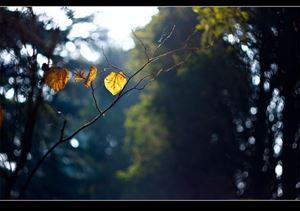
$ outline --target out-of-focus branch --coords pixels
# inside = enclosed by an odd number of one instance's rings
[[[174,25],[168,35],[164,38],[162,40],[158,46],[156,48],[152,55],[152,57],[154,57],[156,52],[158,51],[161,46],[165,44],[166,41],[170,38],[173,33],[175,29],[176,25]]]
[[[141,44],[144,49],[144,52],[146,56],[148,61],[150,60],[150,56],[149,56],[147,47],[146,46],[142,40],[137,36],[133,30],[132,29],[132,33],[134,36]]]
[[[37,71],[37,67],[35,62],[34,61],[36,58],[36,53],[34,53],[33,56],[33,62],[31,63],[31,67],[29,71],[31,75],[31,88],[29,94],[27,106],[27,113],[28,111],[25,128],[21,138],[21,153],[16,163],[16,167],[13,173],[11,174],[6,183],[4,195],[5,198],[10,198],[11,196],[11,191],[19,173],[22,170],[26,163],[28,154],[30,153],[31,147],[32,144],[31,139],[33,135],[34,128],[37,120],[37,113],[40,105],[42,101],[42,90],[40,89],[37,94],[37,96],[34,96],[36,84],[37,84],[37,79],[35,74]]]

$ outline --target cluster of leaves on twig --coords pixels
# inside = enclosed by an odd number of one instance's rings
[[[68,70],[65,68],[58,68],[54,67],[50,68],[45,64],[44,63],[43,68],[46,73],[43,79],[45,83],[55,91],[58,92],[64,89],[65,86],[68,82],[70,78],[70,74]],[[114,95],[118,94],[124,87],[127,81],[126,76],[123,72],[111,72],[104,80],[105,87]],[[98,69],[93,65],[91,65],[89,71],[87,74],[83,70],[79,70],[75,72],[74,79],[75,82],[80,82],[84,81],[84,86],[87,88],[91,87],[92,83],[96,78]]]
[[[131,75],[124,73],[124,69],[111,64],[109,60],[105,54],[103,49],[103,55],[107,63],[107,67],[104,67],[102,71],[98,71],[97,67],[93,65],[90,66],[89,71],[83,70],[77,70],[73,72],[73,76],[71,76],[71,71],[65,67],[48,66],[50,65],[43,63],[42,68],[44,74],[40,81],[42,85],[46,85],[53,89],[57,93],[62,92],[71,78],[77,83],[83,84],[85,88],[90,88],[95,106],[98,112],[93,118],[83,124],[78,128],[66,136],[65,131],[67,124],[67,120],[61,112],[53,108],[58,116],[63,120],[58,141],[53,144],[35,165],[29,174],[22,189],[21,189],[19,197],[22,197],[26,190],[32,178],[49,154],[60,145],[72,139],[81,131],[95,123],[98,119],[102,117],[123,97],[131,91],[144,89],[147,85],[156,79],[162,72],[168,72],[173,69],[177,68],[186,62],[190,55],[189,54],[181,60],[170,66],[161,68],[156,71],[142,77],[137,80],[132,80],[139,74],[146,69],[146,67],[153,63],[169,56],[173,56],[180,52],[196,50],[198,49],[189,46],[190,39],[194,32],[191,33],[180,47],[163,52],[157,53],[166,41],[171,38],[175,28],[175,25],[172,29],[155,48],[154,52],[150,53],[141,39],[134,34],[135,38],[140,42],[144,49],[146,60],[136,71],[129,71]],[[114,69],[104,78],[103,82],[106,89],[115,97],[112,101],[106,108],[102,109],[97,100],[95,94],[95,88],[93,84],[99,75],[106,71],[108,67]],[[4,117],[4,112],[0,107],[0,126]],[[135,83],[130,87],[130,82]]]

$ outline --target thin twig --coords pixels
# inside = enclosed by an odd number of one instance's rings
[[[155,54],[162,45],[164,45],[164,44],[172,35],[175,29],[176,25],[173,25],[173,26],[170,32],[169,33],[161,42],[157,47],[153,53],[152,57],[156,56],[155,55]]]
[[[63,135],[67,121],[65,119],[61,130],[61,133],[59,141],[57,142],[46,152],[35,166],[31,172],[25,183],[25,185],[21,192],[20,197],[22,197],[28,187],[29,184],[32,178],[37,170],[44,161],[49,154],[58,146],[63,143],[70,140],[74,137],[80,132],[91,125],[95,122],[113,107],[124,95],[133,89],[131,88],[124,91],[127,86],[132,79],[150,64],[153,62],[158,60],[166,56],[171,55],[180,51],[187,50],[194,50],[199,48],[187,48],[187,42],[183,47],[176,49],[168,51],[162,54],[155,57],[150,58],[134,73],[129,77],[128,78],[127,82],[119,94],[115,98],[107,108],[105,108],[102,112],[98,106],[97,110],[100,112],[89,121],[84,124],[74,131],[73,130],[72,134],[64,138],[63,139]],[[183,61],[179,63],[174,65],[166,70],[164,71],[168,71],[178,66],[183,64],[184,62]],[[109,62],[104,52],[103,51],[104,54],[103,54],[109,66],[119,69],[119,68],[113,65]],[[92,92],[94,100],[96,106],[97,108],[98,104],[94,95],[94,89],[92,85]],[[139,88],[135,85],[134,89],[141,89],[145,87],[148,83],[145,84],[145,85]],[[158,76],[164,70],[160,70],[154,77],[154,78]],[[138,83],[139,84],[145,79],[141,79]],[[150,81],[154,80],[153,78],[149,80],[147,81]],[[149,77],[151,76],[146,76]]]
[[[147,48],[143,41],[137,36],[133,30],[132,29],[132,33],[136,39],[140,42],[144,49],[144,54],[146,55],[148,62],[150,60],[150,56],[149,56]]]
[[[99,113],[102,113],[101,109],[100,109],[96,98],[95,95],[93,84],[93,82],[91,82],[92,97],[93,97],[94,102],[95,106]]]
[[[53,111],[60,117],[64,120],[66,120],[66,119],[62,112],[57,110],[56,108],[49,104],[48,104]]]
[[[118,67],[115,65],[111,64],[111,61],[110,63],[104,51],[103,47],[101,47],[101,50],[104,57],[108,66],[118,70],[123,71],[122,68]]]
[[[63,125],[61,129],[60,137],[58,142],[57,142],[49,149],[47,151],[38,162],[33,169],[27,179],[25,183],[25,184],[20,192],[20,193],[19,197],[22,198],[29,185],[31,181],[31,180],[35,174],[38,169],[47,157],[56,147],[62,143],[63,139],[64,132],[66,125],[67,121],[65,120],[64,119]]]
[[[184,64],[191,55],[190,53],[184,60],[172,66],[167,69],[165,69],[161,68],[155,75],[151,74],[144,76],[143,78],[139,80],[137,84],[131,88],[125,91],[123,94],[124,95],[129,92],[133,90],[143,90],[147,85],[153,81],[163,72],[168,72],[175,68],[180,66]],[[149,77],[152,76],[152,78],[151,78],[144,84],[142,85],[144,86],[138,87],[141,82],[145,79]]]

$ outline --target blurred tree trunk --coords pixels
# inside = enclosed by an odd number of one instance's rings
[[[258,44],[259,55],[258,59],[260,68],[260,78],[258,98],[256,102],[257,111],[256,120],[254,126],[255,130],[254,135],[256,142],[254,156],[252,166],[253,169],[252,174],[252,179],[253,179],[251,192],[255,198],[262,198],[266,199],[271,197],[271,190],[269,190],[268,186],[270,178],[268,178],[267,173],[271,170],[269,165],[266,165],[266,162],[263,158],[269,145],[270,141],[268,130],[267,108],[272,97],[270,93],[264,90],[264,83],[266,79],[264,72],[269,71],[272,60],[270,52],[272,48],[272,36],[271,31],[270,20],[272,17],[272,10],[269,8],[260,8],[257,11],[257,15],[256,20]],[[267,158],[271,159],[271,155]],[[270,148],[269,151],[270,154]]]
[[[299,139],[296,143],[296,134],[299,128],[299,122],[300,114],[299,103],[297,106],[297,96],[295,90],[299,81],[300,65],[300,36],[299,32],[300,28],[300,12],[299,8],[288,8],[282,9],[282,16],[281,29],[279,32],[279,41],[278,58],[279,70],[281,75],[282,83],[281,91],[284,98],[283,123],[284,126],[283,131],[283,149],[282,153],[283,171],[282,179],[283,189],[283,199],[295,199],[299,194],[299,188],[297,193],[296,185],[300,180],[300,154]],[[299,101],[299,94],[298,99]]]
[[[37,68],[36,55],[32,57],[31,66],[30,70],[31,90],[28,97],[27,110],[26,115],[27,113],[27,118],[24,131],[21,140],[21,153],[17,163],[16,168],[12,175],[8,176],[5,186],[4,197],[7,199],[12,198],[12,190],[17,180],[19,175],[23,169],[27,162],[27,157],[31,150],[32,142],[32,138],[37,118],[38,109],[40,104],[42,100],[42,89],[40,88],[36,89],[37,83],[37,78],[36,80],[37,72]]]

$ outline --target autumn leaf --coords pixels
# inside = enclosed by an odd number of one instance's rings
[[[88,75],[84,84],[86,88],[89,88],[90,87],[93,80],[95,80],[97,73],[97,69],[96,67],[92,65],[90,68]]]
[[[121,72],[115,73],[117,72],[111,72],[104,80],[105,87],[110,91],[112,95],[115,95],[119,93],[124,87],[127,82],[127,80],[125,74]]]
[[[0,129],[4,120],[4,114],[5,114],[4,110],[0,107]]]
[[[44,79],[45,83],[55,91],[57,92],[63,89],[70,78],[69,71],[65,68],[50,68],[46,73],[44,77]]]
[[[75,82],[80,82],[85,79],[84,72],[85,71],[76,71],[75,74],[74,78]]]

